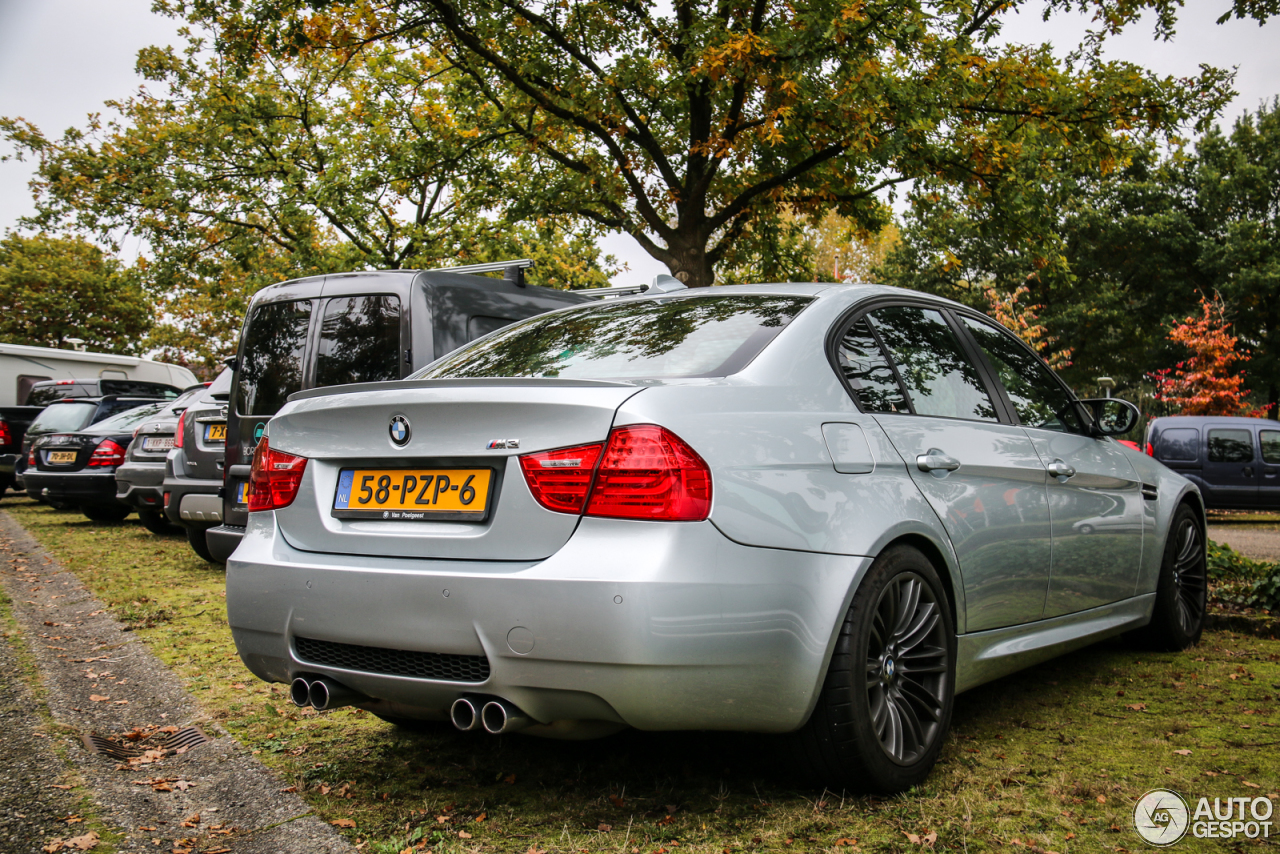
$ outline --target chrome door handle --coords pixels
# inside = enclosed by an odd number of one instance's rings
[[[956,459],[935,448],[931,448],[926,453],[917,456],[916,461],[918,468],[925,472],[942,471],[951,472],[960,468],[960,462]]]
[[[1057,458],[1046,467],[1049,474],[1057,478],[1066,479],[1076,475],[1076,470],[1072,466]]]

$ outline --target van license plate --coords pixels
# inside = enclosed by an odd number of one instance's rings
[[[486,517],[492,489],[493,470],[488,468],[470,469],[343,469],[339,476],[332,515],[341,518],[372,518],[407,521],[436,520],[481,520]]]
[[[236,493],[236,505],[248,505],[248,497],[247,497],[249,485],[248,481],[242,481],[237,484]]]
[[[47,462],[50,464],[65,464],[74,463],[77,455],[77,451],[52,451],[47,453]]]
[[[225,442],[227,426],[225,423],[212,423],[205,426],[204,442]]]

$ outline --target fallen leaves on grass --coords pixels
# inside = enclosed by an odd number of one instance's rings
[[[906,832],[904,830],[903,835],[907,837],[908,841],[916,845],[921,845],[932,848],[937,840],[937,833],[930,831],[923,835]]]
[[[105,702],[110,700],[110,697],[96,694],[91,694],[89,699],[93,702]]]
[[[99,841],[99,834],[91,831],[83,835],[67,839],[55,838],[42,848],[48,854],[54,852],[67,850],[78,851],[88,851],[96,847]]]
[[[1182,756],[1188,756],[1192,755],[1192,751],[1188,749],[1179,749],[1173,751],[1174,754]]]
[[[330,820],[330,824],[342,828],[354,828],[357,824],[351,819],[342,818],[344,819]]]

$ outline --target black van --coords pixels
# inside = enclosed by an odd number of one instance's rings
[[[1148,424],[1145,451],[1163,463],[1197,484],[1208,509],[1265,510],[1280,510],[1280,423],[1270,419],[1208,416],[1174,416],[1154,419]]]
[[[208,552],[217,562],[224,562],[236,548],[248,521],[247,488],[253,452],[269,421],[293,392],[312,388],[400,379],[472,340],[529,316],[592,300],[591,296],[525,284],[523,271],[534,262],[522,260],[436,270],[385,271],[316,276],[270,286],[254,295],[247,312],[237,355],[231,363],[234,374],[227,415],[222,524],[204,532]],[[480,274],[503,271],[501,280]]]

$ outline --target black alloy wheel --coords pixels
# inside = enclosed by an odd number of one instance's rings
[[[186,528],[186,532],[189,545],[196,554],[204,560],[211,563],[216,563],[207,545],[206,532],[207,528],[201,527],[191,526]]]
[[[1198,514],[1188,504],[1182,504],[1173,514],[1156,588],[1156,598],[1150,623],[1136,633],[1138,639],[1145,647],[1166,651],[1182,650],[1199,642],[1204,627],[1207,602],[1207,569],[1205,532]]]
[[[151,533],[158,535],[168,535],[178,533],[178,526],[173,525],[161,511],[146,509],[141,509],[137,511],[139,519],[144,528]]]
[[[900,793],[925,780],[935,763],[949,727],[954,697],[956,646],[951,608],[937,570],[921,552],[908,546],[894,546],[879,555],[860,582],[842,626],[815,709],[803,728],[785,739],[786,758],[807,780],[830,789],[882,794]]]

